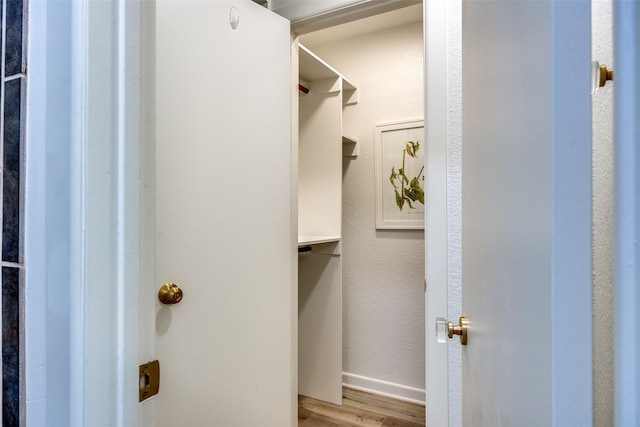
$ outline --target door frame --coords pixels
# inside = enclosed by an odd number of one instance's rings
[[[72,32],[71,21],[72,9],[60,3],[55,5],[49,2],[29,2],[27,17],[27,44],[28,84],[26,97],[25,182],[25,220],[24,263],[30,267],[25,274],[25,344],[25,379],[27,384],[23,407],[30,423],[44,426],[70,425],[71,375],[70,305],[70,265],[65,261],[69,256],[70,224],[70,137],[70,83],[64,78],[72,72],[68,50]],[[60,102],[56,109],[51,104],[51,98]],[[66,82],[66,87],[62,87],[52,82]],[[50,152],[56,152],[59,156],[51,156]]]
[[[27,110],[25,218],[25,261],[30,267],[26,276],[26,383],[25,410],[29,422],[44,426],[67,425],[77,427],[88,425],[130,426],[137,423],[138,411],[136,378],[138,349],[139,191],[140,90],[138,86],[140,59],[140,3],[123,0],[100,2],[83,0],[71,2],[28,2],[28,36],[29,86],[27,90]]]
[[[462,425],[462,401],[461,352],[459,343],[440,344],[435,341],[436,318],[458,318],[461,314],[462,297],[461,292],[461,154],[462,134],[461,109],[462,103],[461,58],[461,0],[444,1],[425,0],[424,7],[425,58],[424,62],[425,80],[425,141],[429,142],[426,146],[425,175],[427,199],[425,209],[427,213],[425,220],[425,285],[426,409],[427,425],[455,427]]]

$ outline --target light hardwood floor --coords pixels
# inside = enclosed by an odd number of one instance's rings
[[[304,427],[414,427],[425,426],[425,407],[420,405],[405,402],[350,389],[343,388],[343,405],[339,406],[312,399],[304,396],[299,396],[298,417],[298,427]]]

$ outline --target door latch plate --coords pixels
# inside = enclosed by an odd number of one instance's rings
[[[159,390],[160,378],[160,370],[159,361],[155,360],[139,366],[139,403],[157,394]]]

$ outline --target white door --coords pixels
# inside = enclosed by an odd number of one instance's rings
[[[462,314],[470,320],[469,343],[462,348],[462,420],[464,426],[563,426],[592,425],[591,328],[591,219],[590,2],[463,1],[462,16]]]
[[[640,46],[640,9],[637,2],[614,2],[614,21],[613,25],[615,53],[614,109],[615,131],[614,153],[615,171],[615,248],[615,289],[614,306],[616,335],[614,339],[615,365],[615,426],[640,425],[640,346],[638,340],[640,336],[640,301],[638,294],[640,255],[638,244],[640,233],[640,212],[638,208],[640,197],[640,159],[638,155],[638,143],[640,132],[638,117],[640,113],[640,59],[637,54]]]
[[[588,2],[470,1],[453,2],[427,2],[426,121],[427,125],[427,170],[437,179],[427,180],[427,266],[427,424],[456,426],[557,426],[592,425],[591,326],[591,217],[590,6]],[[433,332],[439,315],[457,323],[462,314],[469,319],[468,344],[462,347],[455,336],[446,347],[437,344]]]
[[[183,301],[173,305],[156,304],[155,324],[157,355],[161,370],[160,392],[155,398],[157,427],[196,426],[263,426],[278,427],[294,425],[296,374],[292,284],[295,238],[292,232],[291,151],[291,73],[289,21],[248,0],[229,1],[161,1],[157,2],[156,140],[156,285],[172,281],[182,289]]]

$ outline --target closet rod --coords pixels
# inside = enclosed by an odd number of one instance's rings
[[[312,252],[312,247],[310,246],[301,246],[303,247],[298,247],[298,253]]]
[[[300,84],[298,85],[299,87],[299,91],[304,92],[302,93],[307,94],[309,93],[309,89],[304,86]]]

